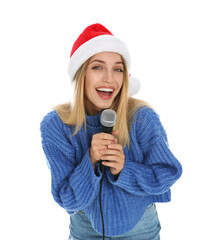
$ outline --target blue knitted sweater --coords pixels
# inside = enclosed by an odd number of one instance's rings
[[[159,117],[151,108],[143,107],[136,112],[130,133],[130,148],[124,147],[125,163],[123,169],[118,177],[112,175],[108,168],[105,174],[102,191],[102,203],[105,226],[105,232],[107,236],[113,236],[120,235],[132,229],[138,222],[149,205],[156,202],[167,202],[171,200],[170,188],[182,174],[182,166],[171,152],[168,146],[166,133],[161,124]],[[74,136],[72,137],[73,127],[65,124],[61,121],[55,110],[46,115],[41,123],[41,128],[42,144],[51,172],[51,176],[52,182],[51,187],[53,196],[56,202],[71,215],[80,210],[84,211],[87,216],[90,220],[94,229],[98,232],[102,234],[102,223],[100,214],[99,199],[99,190],[101,175],[98,165],[95,172],[89,154],[92,136],[102,130],[100,122],[100,117],[101,113],[95,116],[90,116],[86,115],[86,132],[84,127]]]

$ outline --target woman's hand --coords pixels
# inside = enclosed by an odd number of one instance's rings
[[[105,166],[110,167],[110,172],[114,175],[118,175],[124,167],[125,157],[123,150],[122,145],[118,144],[117,138],[115,138],[113,143],[109,144],[108,145],[106,149],[100,149],[100,158],[101,160],[105,160],[107,161],[102,161],[102,164]],[[119,135],[119,131],[117,130],[116,130],[112,132],[113,136],[115,136]]]
[[[91,143],[90,153],[90,157],[94,168],[95,170],[95,164],[99,161],[100,161],[102,154],[101,155],[100,151],[109,149],[108,148],[108,145],[110,145],[114,143],[115,141],[115,137],[110,134],[104,133],[100,133],[93,135]]]

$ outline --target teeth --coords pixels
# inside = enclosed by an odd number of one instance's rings
[[[97,88],[98,91],[111,92],[113,92],[113,89],[105,88]]]

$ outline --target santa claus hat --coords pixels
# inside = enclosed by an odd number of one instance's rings
[[[76,73],[83,63],[91,57],[96,54],[102,52],[115,52],[120,54],[124,59],[127,65],[128,71],[130,70],[130,57],[128,49],[126,45],[120,39],[116,37],[106,28],[102,25],[97,23],[89,26],[82,32],[75,42],[71,51],[70,57],[69,68],[69,75],[72,81],[73,81]],[[137,93],[140,87],[140,83],[137,79],[129,77],[129,95],[131,96]]]

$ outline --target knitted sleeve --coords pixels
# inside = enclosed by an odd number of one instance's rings
[[[145,108],[138,112],[137,116],[134,122],[133,129],[131,133],[133,139],[131,148],[141,150],[141,161],[136,163],[135,158],[129,160],[129,154],[125,154],[126,156],[124,167],[117,179],[108,171],[108,177],[110,182],[116,186],[122,188],[132,194],[145,196],[150,195],[159,195],[167,192],[182,174],[182,166],[170,150],[167,141],[167,136],[158,116],[151,108]]]
[[[56,202],[62,207],[66,209],[68,213],[73,213],[90,205],[94,200],[98,194],[99,190],[99,182],[101,177],[96,175],[92,166],[89,154],[89,150],[87,150],[80,162],[76,162],[75,148],[69,140],[65,133],[64,126],[60,119],[56,115],[56,113],[50,112],[44,119],[41,124],[41,129],[42,143],[43,149],[49,164],[51,172],[51,178],[52,182],[51,187],[52,194]]]

